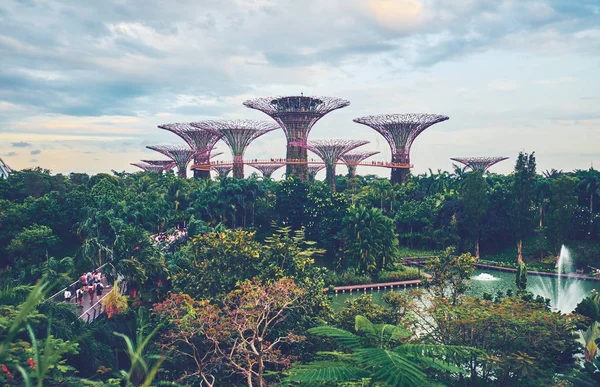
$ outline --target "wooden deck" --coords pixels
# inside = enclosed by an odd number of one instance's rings
[[[354,291],[378,290],[385,289],[403,288],[416,286],[417,288],[422,282],[422,280],[418,279],[416,280],[398,281],[394,282],[376,283],[354,285],[338,286],[334,288],[335,293],[341,292],[343,293],[348,292],[352,293]],[[429,279],[431,276],[425,273],[424,276]],[[325,291],[329,291],[326,288]]]

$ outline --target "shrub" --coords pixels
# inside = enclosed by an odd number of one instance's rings
[[[407,267],[402,270],[392,271],[383,271],[379,273],[377,278],[377,282],[391,282],[406,281],[411,280],[420,279],[419,272],[418,268]]]
[[[373,283],[372,279],[369,275],[363,274],[359,274],[353,269],[349,269],[339,274],[332,272],[325,278],[325,284],[330,284],[336,286],[355,285]]]

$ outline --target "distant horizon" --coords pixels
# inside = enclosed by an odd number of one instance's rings
[[[266,115],[241,105],[244,100],[272,95],[322,95],[348,99],[352,105],[328,114],[313,127],[310,139],[353,138],[372,142],[363,148],[382,152],[368,160],[391,161],[388,143],[373,130],[352,122],[353,118],[374,114],[423,112],[447,115],[451,120],[434,125],[417,137],[410,155],[414,174],[440,170],[453,171],[451,157],[480,156],[506,156],[511,158],[492,167],[491,173],[510,174],[519,151],[536,152],[538,170],[585,170],[600,163],[600,73],[600,4],[595,0],[478,1],[432,0],[334,0],[324,3],[313,0],[300,3],[269,0],[232,0],[224,2],[152,2],[143,7],[128,2],[76,3],[6,1],[0,7],[0,54],[5,59],[0,74],[0,157],[14,170],[39,166],[55,173],[108,173],[112,170],[133,172],[138,169],[128,164],[144,159],[162,157],[144,146],[183,143],[176,135],[157,128],[159,124],[226,118],[270,119]],[[285,158],[285,136],[278,130],[256,140],[247,151],[246,158]],[[358,173],[389,177],[388,169],[359,167]],[[228,148],[220,142],[218,160],[231,160]],[[272,176],[279,180],[283,168]],[[246,176],[255,170],[246,167]]]

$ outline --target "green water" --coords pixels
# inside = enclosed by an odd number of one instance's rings
[[[472,280],[470,282],[470,287],[467,294],[474,296],[480,296],[485,292],[495,294],[499,291],[505,292],[509,289],[516,293],[515,274],[510,272],[506,272],[489,270],[476,270]],[[571,309],[593,289],[600,291],[600,282],[565,279],[561,279],[561,286],[563,290],[561,298],[569,298]],[[557,277],[541,277],[534,275],[528,275],[527,289],[537,295],[541,295],[547,298],[557,298],[556,293],[553,289],[556,289],[557,281]],[[352,299],[364,294],[371,294],[377,303],[383,303],[382,298],[383,294],[390,291],[405,292],[405,289],[386,289],[365,292],[341,293],[332,296],[332,302],[335,310],[341,308],[346,300]],[[495,280],[477,280],[481,274],[487,274],[493,276]]]

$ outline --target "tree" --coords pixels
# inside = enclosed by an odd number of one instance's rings
[[[397,237],[394,232],[394,225],[392,219],[384,216],[380,209],[374,208],[369,209],[360,205],[351,207],[341,223],[343,228],[341,233],[345,248],[343,254],[343,259],[349,262],[345,265],[352,264],[357,265],[360,271],[364,273],[372,273],[380,271],[392,264],[397,257],[398,253],[398,244]]]
[[[48,251],[59,243],[59,239],[54,234],[51,228],[34,224],[29,227],[25,228],[13,238],[7,248],[8,252],[21,259],[25,265],[36,265],[49,258]]]
[[[589,225],[589,236],[592,237],[594,229],[594,196],[600,196],[600,173],[592,168],[590,168],[585,175],[583,180],[580,183],[583,188],[589,197],[589,214],[590,218]]]
[[[449,300],[438,298],[432,299],[429,309],[428,333],[438,344],[465,346],[479,349],[485,352],[485,356],[475,355],[465,359],[461,365],[470,371],[470,380],[463,385],[533,386],[551,385],[557,373],[563,373],[571,369],[575,363],[574,354],[580,350],[576,339],[576,327],[579,319],[572,315],[563,315],[549,311],[543,302],[528,302],[516,297],[504,297],[495,301],[466,296],[456,305]]]
[[[488,185],[483,176],[483,170],[478,170],[468,173],[462,191],[464,207],[465,220],[475,240],[475,258],[480,259],[480,248],[481,226],[484,217],[487,212],[488,206]]]
[[[169,322],[169,330],[161,336],[164,348],[179,357],[192,359],[196,367],[196,371],[183,375],[182,380],[194,376],[199,376],[209,385],[213,385],[214,379],[211,375],[212,369],[216,364],[225,363],[231,371],[243,376],[248,387],[257,386],[262,387],[266,385],[265,374],[268,370],[285,368],[290,365],[291,357],[283,353],[279,348],[284,343],[292,343],[304,339],[292,332],[285,333],[277,329],[293,310],[299,308],[305,293],[292,279],[284,278],[270,284],[265,284],[259,281],[246,281],[224,298],[222,308],[208,301],[195,301],[185,294],[173,295],[164,302],[155,306],[155,313]]]
[[[534,214],[533,210],[534,206],[534,196],[536,173],[536,169],[535,152],[529,154],[520,152],[515,167],[513,186],[513,205],[512,212],[513,228],[517,241],[517,261],[522,261],[523,257],[523,238],[531,233],[533,229],[533,224]]]
[[[517,265],[516,277],[515,280],[517,288],[517,295],[521,295],[525,294],[527,285],[527,268],[524,262],[520,261]]]
[[[573,224],[572,220],[577,202],[576,196],[574,194],[576,186],[576,181],[571,177],[564,175],[555,179],[550,182],[550,187],[551,197],[546,218],[546,222],[550,241],[555,253],[559,251],[561,247],[573,233]]]
[[[463,254],[459,256],[454,255],[454,248],[447,248],[443,253],[436,257],[429,259],[426,263],[427,272],[432,276],[425,280],[424,284],[435,297],[442,299],[449,298],[454,306],[457,303],[459,296],[467,291],[468,282],[473,274],[475,269],[474,265],[476,258],[469,253]]]

